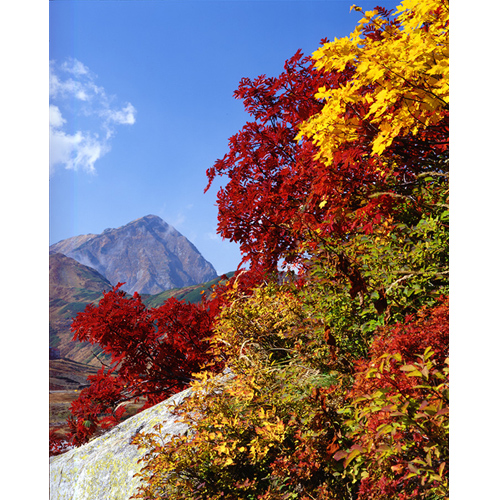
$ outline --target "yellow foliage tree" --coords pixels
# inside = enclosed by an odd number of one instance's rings
[[[136,443],[147,447],[149,451],[145,458],[147,465],[141,474],[145,481],[136,498],[147,499],[166,498],[182,500],[232,498],[259,498],[266,499],[297,498],[297,491],[306,488],[315,491],[314,481],[325,483],[322,488],[329,491],[348,489],[339,477],[326,473],[319,462],[315,465],[306,461],[307,450],[303,440],[317,438],[325,448],[338,431],[332,421],[326,429],[309,430],[309,425],[315,418],[322,401],[311,397],[311,392],[326,379],[311,363],[314,351],[319,359],[328,358],[328,348],[316,330],[317,322],[305,314],[298,295],[286,287],[271,285],[254,289],[251,296],[242,295],[236,288],[230,292],[231,306],[222,310],[213,344],[215,352],[225,358],[229,373],[222,377],[206,372],[196,375],[197,381],[192,384],[193,394],[177,408],[179,419],[195,431],[176,437],[164,444],[159,434],[138,437]],[[303,470],[300,477],[291,477],[290,464]]]
[[[297,140],[309,136],[318,147],[316,201],[325,212],[325,230],[311,229],[309,259],[297,281],[268,276],[250,289],[234,281],[227,283],[212,339],[212,354],[228,368],[225,377],[206,371],[196,376],[192,396],[178,407],[179,420],[189,425],[190,431],[164,444],[160,433],[137,437],[136,443],[148,447],[141,475],[144,484],[135,498],[193,500],[247,499],[274,500],[314,498],[318,500],[389,499],[428,498],[447,498],[447,369],[440,360],[448,356],[444,304],[433,331],[428,324],[412,323],[412,315],[435,307],[448,292],[447,129],[449,84],[448,53],[448,0],[403,0],[392,20],[385,10],[367,12],[351,36],[325,44],[313,56],[320,71],[344,72],[346,84],[320,88],[315,97],[326,102],[321,112],[302,124]],[[341,222],[342,211],[352,211],[360,225]],[[392,212],[370,211],[378,203]],[[374,333],[387,335],[374,343]],[[338,203],[342,196],[349,196],[349,203]]]
[[[318,157],[327,165],[331,164],[334,151],[344,143],[359,139],[360,120],[369,121],[375,131],[372,141],[372,154],[382,154],[398,135],[416,134],[420,129],[436,124],[447,115],[449,99],[449,17],[448,0],[403,0],[395,12],[395,21],[380,15],[376,10],[367,12],[351,35],[323,45],[313,55],[317,68],[329,71],[343,71],[348,67],[353,68],[354,74],[348,83],[337,88],[321,87],[314,97],[326,101],[322,111],[304,123],[297,138],[310,137],[319,149]],[[364,117],[352,110],[354,102],[359,109],[364,109]],[[354,6],[350,8],[361,11],[359,7]]]

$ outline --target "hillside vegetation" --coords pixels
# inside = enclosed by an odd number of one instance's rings
[[[240,244],[245,259],[236,275],[217,284],[199,304],[184,304],[172,298],[148,310],[139,295],[128,297],[116,287],[78,316],[71,327],[80,340],[101,345],[117,372],[102,369],[73,405],[70,438],[75,445],[88,441],[98,429],[115,425],[123,419],[123,401],[143,397],[147,407],[190,385],[194,395],[177,407],[179,421],[187,423],[191,430],[164,443],[160,430],[137,435],[134,442],[148,450],[142,461],[142,486],[134,499],[361,500],[448,499],[449,452],[448,437],[449,380],[448,315],[449,273],[448,249],[449,145],[448,1],[444,0],[404,0],[393,15],[381,8],[360,14],[361,20],[349,37],[323,42],[310,58],[299,51],[287,61],[279,77],[242,78],[236,93],[251,118],[229,141],[229,152],[208,170],[209,187],[219,174],[228,182],[218,192],[219,234]],[[221,387],[219,373],[230,370],[232,378]]]
[[[71,326],[73,320],[79,312],[83,312],[89,303],[97,304],[103,296],[103,292],[111,290],[112,286],[110,282],[96,270],[60,253],[49,254],[49,322],[49,339],[50,347],[57,349],[61,358],[99,368],[105,362],[109,361],[99,346],[86,342],[74,341]],[[208,282],[181,288],[177,288],[151,295],[143,295],[144,303],[149,307],[156,307],[172,297],[194,303],[202,301],[203,293],[210,291],[212,286],[221,279],[218,278]],[[52,388],[62,388],[64,382],[60,380]],[[66,376],[72,377],[70,363]],[[229,278],[235,273],[228,273]]]
[[[154,295],[142,295],[143,303],[149,307],[157,307],[164,303],[168,299],[173,298],[191,303],[198,303],[202,301],[204,294],[210,295],[213,288],[221,281],[222,277],[218,277],[218,278],[208,282],[197,285],[190,286],[168,290]],[[224,275],[227,278],[231,278],[235,273],[231,272]]]

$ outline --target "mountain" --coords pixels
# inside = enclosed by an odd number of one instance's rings
[[[51,375],[51,387],[73,385],[80,382],[71,371],[75,365],[68,362],[83,363],[88,366],[101,367],[101,361],[106,363],[107,359],[100,347],[86,342],[80,343],[72,340],[73,335],[70,328],[73,319],[78,312],[82,312],[89,303],[97,303],[102,297],[102,292],[112,289],[110,282],[94,269],[84,265],[71,258],[59,253],[49,254],[49,338],[52,358],[49,362],[51,371],[54,371],[54,376]],[[158,307],[166,300],[172,297],[189,302],[199,302],[205,294],[210,295],[211,287],[225,277],[220,277],[202,284],[168,290],[154,295],[141,294],[141,298],[147,307]],[[229,278],[235,273],[229,273],[225,276]],[[69,363],[61,364],[61,358]],[[60,375],[66,369],[67,373]]]
[[[124,281],[123,290],[132,293],[136,291],[142,294],[157,294],[166,290],[194,285],[215,279],[218,275],[212,265],[205,259],[191,242],[174,228],[157,216],[148,215],[115,229],[106,229],[100,234],[81,235],[66,239],[50,246],[50,253],[61,253],[85,265],[95,269],[113,285]]]
[[[77,396],[74,392],[82,389],[90,385],[87,379],[91,375],[95,375],[100,367],[76,362],[66,358],[64,359],[53,359],[49,360],[49,391],[71,391],[70,399],[72,400]],[[65,411],[58,423],[63,424],[67,416]],[[61,409],[58,403],[63,401],[57,401],[54,410]],[[69,410],[68,404],[64,410]],[[52,416],[57,418],[57,415]],[[54,420],[51,417],[51,422]]]
[[[160,306],[167,300],[173,297],[180,301],[182,300],[189,303],[194,303],[201,302],[203,295],[210,296],[213,286],[224,280],[229,279],[236,273],[234,272],[229,272],[213,280],[202,284],[168,290],[154,295],[142,295],[141,297],[143,302],[147,307],[152,308]]]
[[[49,294],[50,298],[57,298],[72,302],[76,298],[79,302],[82,298],[81,292],[84,291],[93,296],[96,291],[99,296],[103,290],[108,290],[112,288],[111,283],[97,271],[91,267],[80,264],[79,262],[60,253],[54,253],[49,255]]]
[[[88,303],[98,301],[102,296],[102,292],[112,288],[111,283],[94,269],[84,265],[60,253],[49,254],[49,337],[50,347],[57,350],[57,357],[70,359],[78,362],[100,366],[99,362],[92,353],[102,353],[98,347],[92,347],[90,343],[73,342],[70,328],[73,317],[79,312],[83,311]]]

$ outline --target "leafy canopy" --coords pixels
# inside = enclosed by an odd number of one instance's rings
[[[227,185],[218,192],[220,234],[240,243],[250,267],[244,288],[235,280],[223,294],[226,300],[215,322],[211,353],[230,370],[223,381],[214,373],[199,374],[192,399],[178,408],[179,418],[190,424],[191,432],[164,443],[159,433],[138,438],[138,443],[149,447],[137,498],[210,499],[321,499],[394,500],[447,498],[448,492],[448,85],[448,4],[444,0],[404,1],[393,18],[382,8],[366,13],[351,37],[324,43],[311,59],[296,53],[278,78],[243,79],[236,93],[254,119],[230,140],[230,152],[208,172],[210,184],[216,175],[228,175]],[[275,270],[281,261],[298,265],[297,273],[286,277]]]
[[[316,68],[331,71],[344,71],[346,67],[353,68],[354,74],[347,84],[336,88],[322,86],[314,96],[326,103],[322,111],[301,125],[298,138],[310,137],[320,150],[318,155],[326,165],[332,164],[334,151],[345,142],[351,142],[359,139],[361,116],[347,113],[353,103],[367,111],[362,119],[367,120],[376,132],[371,142],[372,154],[382,154],[398,135],[416,134],[423,128],[436,125],[448,115],[449,93],[449,13],[447,0],[404,0],[396,10],[396,20],[389,20],[387,16],[379,15],[377,10],[366,12],[353,33],[348,37],[325,44],[313,54]]]
[[[396,224],[401,215],[409,216],[407,202],[420,175],[447,174],[448,142],[448,73],[437,74],[436,64],[447,65],[447,2],[441,1],[437,7],[434,2],[404,3],[396,19],[390,21],[390,14],[382,8],[369,14],[350,37],[332,42],[324,41],[312,59],[298,52],[285,63],[284,70],[278,77],[261,76],[252,81],[244,78],[234,96],[242,100],[252,119],[229,140],[229,152],[208,170],[209,188],[216,175],[226,176],[228,183],[218,191],[219,222],[218,229],[222,236],[240,244],[244,259],[253,266],[262,265],[267,269],[276,269],[280,263],[301,265],[324,237],[344,240],[354,234],[370,232],[374,225],[391,216]],[[405,51],[420,47],[419,55],[415,53],[407,69]],[[378,64],[385,71],[375,78],[371,73]],[[422,204],[417,201],[412,212],[422,211]]]

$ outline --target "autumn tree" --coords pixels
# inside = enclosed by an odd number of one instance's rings
[[[230,152],[209,171],[209,183],[218,175],[227,175],[228,183],[218,193],[220,234],[240,243],[252,268],[275,269],[282,262],[300,264],[296,277],[256,283],[241,294],[235,282],[218,317],[211,349],[232,371],[222,384],[217,374],[203,373],[193,385],[194,398],[178,408],[179,416],[191,425],[191,432],[164,444],[156,434],[141,436],[137,442],[150,447],[142,474],[144,485],[136,498],[220,499],[263,499],[307,498],[372,499],[446,498],[448,494],[448,155],[448,3],[444,0],[404,0],[394,16],[381,7],[366,13],[351,37],[324,43],[312,58],[303,58],[300,52],[285,64],[285,71],[277,78],[243,79],[236,94],[253,117],[230,141]]]
[[[356,368],[356,378],[350,394],[350,403],[343,409],[349,429],[346,436],[353,441],[349,448],[339,450],[333,458],[340,461],[355,481],[360,481],[359,499],[444,498],[448,496],[449,424],[449,323],[447,298],[432,308],[422,308],[418,315],[408,317],[405,322],[381,329],[371,347],[367,359],[359,361]]]
[[[314,180],[313,167],[315,150],[310,142],[297,143],[294,139],[299,130],[298,126],[305,119],[320,111],[322,105],[313,97],[319,87],[329,82],[334,86],[346,79],[344,75],[328,75],[314,70],[312,61],[299,51],[286,62],[283,73],[277,77],[260,76],[253,80],[243,78],[234,94],[235,98],[242,100],[246,110],[254,119],[244,124],[242,130],[229,139],[229,152],[207,171],[210,187],[216,175],[227,176],[228,182],[218,193],[218,230],[222,236],[239,243],[246,260],[254,265],[262,264],[269,269],[275,269],[278,262],[283,258],[294,262],[301,236],[317,219],[317,208],[308,201]]]
[[[329,411],[330,424],[325,427],[317,426],[316,412],[321,411],[321,404],[310,392],[331,381],[324,369],[329,357],[328,347],[323,337],[317,334],[318,324],[303,308],[299,290],[290,284],[279,285],[272,283],[255,287],[251,293],[240,293],[236,282],[229,291],[233,304],[221,312],[212,340],[212,348],[216,354],[224,357],[230,371],[224,378],[204,371],[192,386],[194,395],[178,408],[179,419],[187,423],[195,432],[173,437],[172,441],[165,442],[156,434],[138,437],[136,443],[151,450],[144,460],[147,464],[141,475],[144,481],[137,498],[207,499],[282,498],[292,497],[301,489],[313,494],[320,492],[339,494],[338,498],[349,498],[349,486],[340,475],[341,466],[327,467],[313,456],[321,457],[306,441],[313,438],[323,451],[338,438],[342,444],[340,421],[334,423],[335,410]]]
[[[353,317],[358,316],[364,321],[356,328],[373,328],[381,315],[397,320],[447,291],[448,177],[448,143],[447,2],[403,2],[395,19],[383,8],[368,12],[350,37],[323,44],[311,58],[303,57],[300,52],[285,63],[284,72],[276,78],[262,76],[252,81],[244,78],[235,94],[253,117],[229,142],[230,151],[208,171],[210,183],[216,175],[227,175],[229,182],[218,192],[219,230],[222,235],[238,242],[253,267],[260,264],[271,270],[280,262],[301,263],[320,276],[332,292],[340,280],[348,285],[348,294],[342,307],[338,293],[324,293]],[[327,313],[332,320],[344,325],[346,319]],[[391,123],[390,139],[384,139],[383,129]],[[420,295],[420,302],[411,300],[411,295]],[[407,67],[405,62],[408,50],[411,54]]]
[[[314,53],[315,67],[330,72],[342,71],[347,67],[353,68],[353,76],[346,85],[338,87],[324,86],[320,88],[315,97],[326,102],[322,111],[301,125],[299,137],[308,136],[319,148],[319,155],[326,166],[333,163],[338,149],[346,143],[355,142],[361,135],[370,147],[372,155],[382,155],[396,141],[411,144],[411,136],[417,137],[420,131],[425,130],[425,137],[437,135],[431,144],[434,151],[443,151],[448,142],[439,129],[447,124],[449,97],[449,16],[447,0],[404,0],[396,10],[397,18],[391,21],[386,10],[379,7],[372,11],[368,11],[350,36],[325,44]],[[373,134],[366,136],[362,121],[372,130]],[[352,6],[356,10],[361,11],[360,7]],[[364,111],[360,116],[358,110]]]
[[[226,293],[231,305],[220,312],[211,343],[214,356],[223,357],[230,372],[223,376],[204,371],[192,385],[194,395],[177,408],[178,418],[189,425],[192,431],[165,442],[160,432],[137,438],[136,444],[148,448],[142,473],[143,485],[136,498],[152,499],[166,496],[173,499],[259,498],[263,499],[306,498],[301,492],[317,498],[361,499],[412,498],[414,494],[436,494],[439,499],[447,493],[448,427],[448,333],[447,300],[439,300],[433,308],[422,307],[415,316],[408,315],[404,322],[380,328],[365,357],[359,356],[346,376],[342,351],[329,327],[325,328],[325,317],[320,306],[314,311],[311,306],[323,300],[324,288],[313,281],[306,287],[295,282],[262,284],[241,294],[235,281]]]
[[[323,235],[345,238],[362,230],[367,232],[384,217],[391,215],[397,219],[417,180],[424,175],[447,176],[448,138],[447,74],[436,74],[447,58],[446,33],[435,40],[435,33],[446,26],[444,3],[434,26],[427,8],[419,7],[414,15],[404,14],[393,20],[384,8],[367,14],[350,38],[327,42],[310,58],[297,53],[285,65],[284,72],[276,78],[261,76],[254,80],[243,79],[235,95],[253,118],[229,142],[229,152],[208,171],[210,185],[216,175],[227,176],[227,183],[218,193],[220,235],[239,243],[247,261],[273,267],[283,259],[287,262],[298,262],[304,254],[309,255]],[[404,67],[406,59],[401,50],[409,44],[415,52],[423,33],[422,49],[427,61],[435,53],[439,63],[413,80],[396,66],[383,70],[385,53],[392,54],[389,60]],[[418,218],[423,210],[417,201],[403,216]],[[373,54],[379,54],[375,74],[368,64]],[[383,129],[391,122],[390,140],[383,140]],[[415,120],[410,121],[415,106],[422,110]],[[433,85],[439,86],[438,98],[430,99],[434,94]],[[410,28],[406,27],[407,18],[411,18]],[[395,88],[398,75],[402,82]],[[418,17],[423,9],[426,17]],[[423,22],[422,29],[413,28]],[[419,56],[412,53],[412,61]],[[419,97],[426,100],[418,104]]]
[[[121,283],[108,292],[105,292],[97,305],[88,304],[84,312],[78,314],[71,325],[75,340],[84,341],[99,345],[110,359],[110,365],[102,366],[97,374],[89,377],[90,386],[84,389],[71,406],[71,415],[68,421],[73,444],[82,444],[100,428],[107,428],[121,422],[128,402],[140,403],[141,410],[154,405],[186,387],[192,379],[192,374],[201,370],[211,359],[207,352],[214,317],[217,307],[215,303],[210,307],[207,301],[197,304],[191,304],[172,298],[157,308],[147,308],[136,292],[132,298],[120,289]]]

